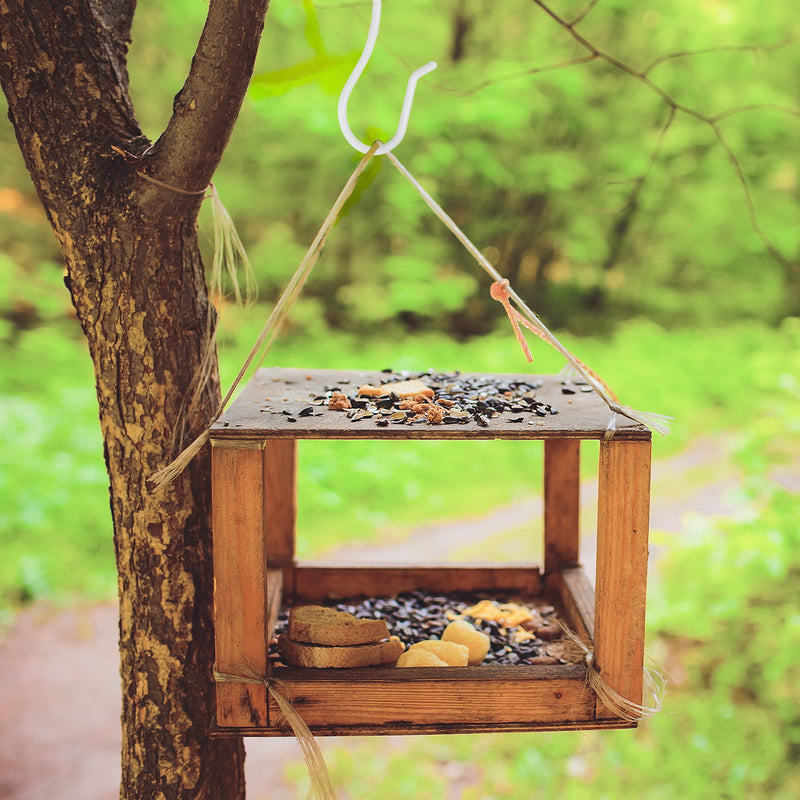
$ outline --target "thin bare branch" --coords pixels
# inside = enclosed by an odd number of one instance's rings
[[[760,226],[749,186],[739,161],[737,157],[724,137],[721,129],[714,121],[710,124],[720,144],[726,153],[731,163],[743,189],[746,205],[752,228],[772,257],[784,267],[793,271],[797,271],[798,265],[792,262],[784,256],[772,242]]]
[[[643,75],[648,75],[651,71],[661,64],[669,60],[686,57],[723,52],[753,52],[755,53],[776,51],[800,40],[800,36],[794,36],[775,44],[771,45],[748,45],[716,46],[702,49],[681,51],[661,56],[652,61],[643,71]]]
[[[457,89],[429,81],[426,85],[454,96],[462,97],[471,96],[489,87],[499,83],[574,66],[594,60],[597,56],[592,54],[548,65],[519,71],[492,79],[488,79],[468,89]]]
[[[601,50],[574,29],[573,25],[565,21],[541,0],[531,0],[535,4],[560,26],[588,52],[612,65],[621,71],[639,80],[656,94],[674,111],[679,111],[710,126],[714,132],[719,143],[725,151],[741,186],[752,228],[772,257],[785,268],[798,271],[800,265],[789,260],[782,254],[765,233],[760,225],[753,201],[751,192],[738,158],[728,144],[718,124],[720,117],[712,117],[696,109],[684,105],[675,100],[668,92],[649,78],[645,72],[636,69]],[[752,106],[744,106],[725,112],[721,117],[730,116],[741,111],[749,110]]]
[[[579,15],[570,22],[570,26],[575,26],[579,24],[591,11],[594,7],[597,4],[598,0],[591,0],[584,8]]]
[[[710,122],[715,123],[739,113],[757,110],[773,110],[800,118],[800,109],[793,108],[771,103],[761,103],[757,104],[752,104],[733,108],[714,116],[710,118]]]
[[[660,154],[666,136],[675,119],[677,111],[675,107],[670,106],[666,121],[662,127],[644,170],[639,175],[632,179],[634,186],[612,230],[607,255],[602,266],[605,271],[610,269],[617,263],[624,242],[634,217],[639,207],[639,201],[642,190],[649,175]]]

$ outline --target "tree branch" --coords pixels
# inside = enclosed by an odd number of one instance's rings
[[[618,260],[626,237],[634,217],[639,207],[639,200],[642,189],[651,170],[657,160],[663,145],[664,140],[676,116],[676,109],[670,106],[666,122],[662,127],[655,146],[651,153],[646,166],[642,173],[633,179],[634,186],[612,230],[609,242],[608,252],[602,266],[603,270],[609,270],[614,267]]]
[[[471,96],[482,90],[498,83],[547,72],[553,71],[588,62],[598,57],[595,53],[586,56],[582,56],[552,64],[519,71],[495,78],[486,80],[468,89],[457,89],[428,81],[427,86],[454,96],[463,97]]]
[[[591,0],[584,8],[579,15],[570,22],[570,26],[575,26],[579,24],[591,11],[594,7],[597,4],[598,0]]]
[[[145,157],[144,163],[147,173],[164,182],[187,190],[200,190],[208,184],[221,158],[240,110],[253,69],[269,0],[241,0],[237,3],[229,0],[211,0],[208,15],[185,84],[176,97],[173,106],[173,114],[164,132]],[[164,190],[149,184],[141,186],[142,200],[146,202],[157,196],[164,198]]]
[[[649,78],[645,71],[638,70],[601,50],[575,30],[573,26],[560,17],[541,0],[531,0],[537,6],[560,26],[588,52],[612,65],[624,73],[639,80],[662,99],[669,108],[695,118],[711,127],[720,145],[726,153],[742,189],[752,229],[760,239],[765,248],[780,265],[793,273],[800,271],[800,264],[793,262],[780,252],[761,227],[754,205],[751,192],[739,160],[726,141],[718,124],[718,117],[713,117],[678,102],[665,90]],[[722,117],[728,116],[751,107],[743,107],[725,112]],[[781,46],[790,43],[785,41]]]
[[[662,56],[655,59],[643,70],[643,74],[647,75],[654,69],[661,64],[669,60],[686,57],[722,52],[769,52],[778,50],[800,40],[800,36],[793,36],[781,42],[771,45],[746,45],[718,46],[695,50],[691,50],[681,51]]]

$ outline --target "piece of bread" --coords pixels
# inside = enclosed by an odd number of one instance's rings
[[[283,662],[289,665],[311,668],[355,668],[396,662],[406,647],[398,638],[393,636],[387,641],[349,646],[326,646],[301,643],[292,641],[286,633],[278,637],[278,651]]]
[[[290,639],[297,642],[331,646],[346,646],[380,642],[389,637],[389,631],[385,621],[381,619],[359,619],[348,613],[317,605],[293,607],[289,612],[288,633]]]
[[[393,393],[402,399],[411,398],[421,395],[432,398],[435,394],[433,390],[418,379],[385,384],[377,387],[367,384],[360,387],[358,391],[358,395],[375,397],[388,396]]]
[[[397,668],[412,667],[445,667],[449,664],[438,657],[432,652],[421,649],[416,649],[412,646],[409,650],[401,654],[396,664]]]
[[[415,643],[410,646],[406,655],[418,650],[432,653],[439,659],[449,666],[467,666],[469,658],[469,649],[465,644],[461,644],[454,641],[445,641],[434,639]]]

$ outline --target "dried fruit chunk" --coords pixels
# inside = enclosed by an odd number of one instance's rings
[[[446,627],[442,637],[442,641],[450,641],[465,645],[470,653],[468,663],[472,666],[480,664],[485,658],[490,646],[490,637],[479,631],[466,620],[455,620]]]
[[[449,665],[433,653],[429,651],[421,649],[409,649],[398,658],[396,665],[398,667],[444,667]]]
[[[444,641],[435,639],[419,642],[409,647],[409,652],[416,650],[423,650],[432,653],[438,658],[445,662],[449,666],[467,666],[469,659],[469,650],[467,646],[453,641]]]

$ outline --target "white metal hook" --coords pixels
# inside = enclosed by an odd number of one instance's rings
[[[371,22],[365,46],[359,59],[344,86],[338,102],[338,120],[343,136],[352,147],[363,154],[369,151],[371,145],[366,145],[354,135],[347,118],[347,107],[349,99],[355,85],[362,74],[372,54],[379,31],[382,0],[373,0]],[[407,128],[414,95],[417,83],[422,76],[434,70],[437,66],[436,62],[432,61],[412,72],[409,78],[397,129],[389,141],[379,146],[375,155],[382,155],[389,152],[401,142],[405,135]]]

